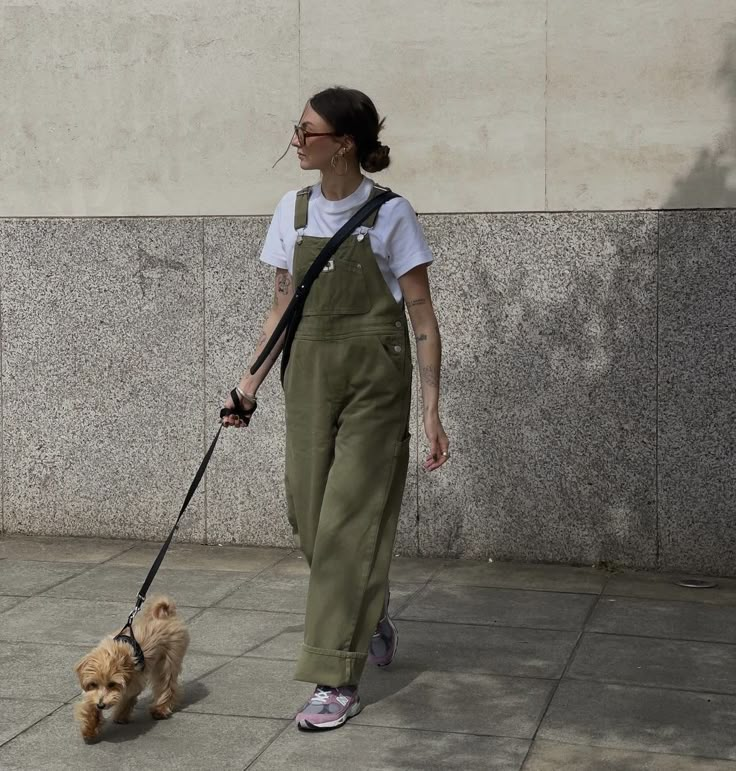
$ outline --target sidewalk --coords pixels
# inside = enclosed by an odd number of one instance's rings
[[[495,771],[736,771],[736,579],[719,579],[716,589],[684,589],[673,585],[674,577],[641,573],[610,573],[590,568],[396,558],[392,574],[392,607],[398,621],[401,643],[396,661],[386,670],[368,669],[361,688],[365,710],[341,730],[316,734],[298,732],[290,718],[312,692],[310,686],[290,679],[302,632],[307,570],[303,559],[290,550],[174,545],[149,593],[170,592],[189,624],[193,642],[184,664],[184,706],[168,721],[154,722],[142,708],[128,726],[106,724],[101,742],[85,746],[70,715],[79,690],[71,666],[102,636],[122,626],[159,545],[117,541],[0,537],[0,769],[99,769],[285,770],[333,768],[370,769],[479,769]]]

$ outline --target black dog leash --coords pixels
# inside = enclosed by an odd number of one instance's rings
[[[219,438],[223,427],[221,424],[198,469],[188,491],[175,523],[149,571],[138,594],[135,606],[129,615],[125,625],[114,639],[120,641],[128,643],[132,648],[136,669],[142,670],[145,664],[143,652],[133,633],[132,623],[145,601],[148,590],[161,565],[175,534],[179,527],[179,523],[204,474]],[[256,408],[255,406],[247,410],[243,409],[238,393],[234,388],[230,394],[235,408],[221,408],[220,413],[220,418],[230,415],[237,415],[247,426]]]
[[[391,199],[400,196],[389,189],[385,189],[382,193],[370,199],[333,235],[310,266],[262,352],[249,371],[253,376],[260,368],[273,350],[286,328],[286,335],[281,362],[281,380],[282,386],[289,358],[290,350],[306,299],[312,285],[344,240],[374,211]]]

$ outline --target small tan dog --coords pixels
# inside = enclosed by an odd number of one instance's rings
[[[114,722],[123,723],[128,722],[138,697],[148,683],[152,685],[153,701],[150,710],[154,719],[167,719],[175,707],[179,691],[178,679],[189,642],[189,634],[181,618],[177,615],[174,602],[165,597],[155,597],[133,621],[133,634],[144,656],[143,670],[137,667],[135,651],[131,643],[109,636],[77,663],[75,669],[83,691],[83,700],[76,705],[75,715],[81,723],[82,736],[86,741],[98,737],[102,722],[102,712],[111,707]]]

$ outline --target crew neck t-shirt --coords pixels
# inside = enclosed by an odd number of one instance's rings
[[[413,268],[423,264],[430,264],[433,258],[421,226],[413,209],[406,199],[399,197],[385,202],[379,210],[374,226],[368,231],[371,247],[376,257],[378,266],[396,302],[401,302],[402,295],[398,279]],[[345,198],[335,201],[326,199],[322,193],[320,183],[313,185],[308,205],[308,223],[303,236],[323,237],[330,238],[368,200],[374,183],[365,177],[355,192]],[[260,260],[270,266],[285,269],[293,275],[293,260],[297,234],[294,225],[294,217],[297,189],[287,193],[278,204],[269,227],[261,255]]]

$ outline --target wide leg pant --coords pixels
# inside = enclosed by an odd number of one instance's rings
[[[286,482],[290,521],[310,567],[304,642],[294,678],[329,686],[358,684],[366,660],[369,643],[382,610],[408,465],[409,443],[408,423],[411,397],[411,362],[406,328],[381,329],[337,339],[295,339],[285,381],[287,425]]]

